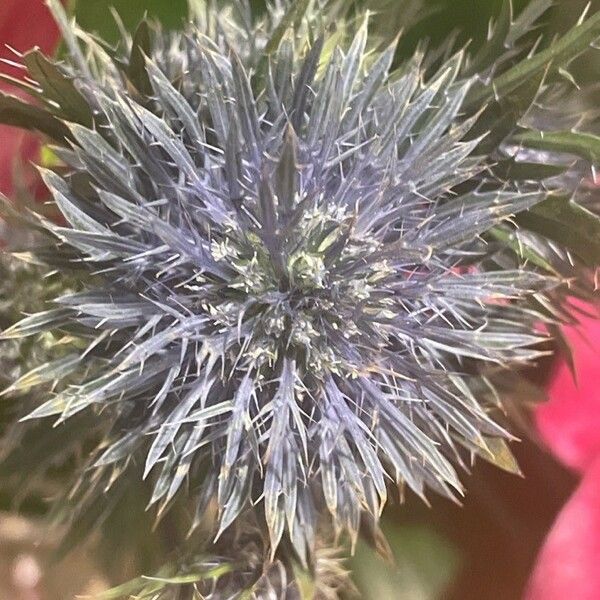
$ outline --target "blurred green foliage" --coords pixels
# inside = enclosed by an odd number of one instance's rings
[[[78,22],[86,31],[94,31],[101,35],[105,40],[115,41],[119,38],[118,27],[111,8],[118,14],[127,30],[133,31],[138,23],[146,14],[161,21],[167,28],[174,28],[178,27],[187,14],[187,0],[75,0],[74,5],[74,12]]]
[[[451,33],[456,33],[458,45],[468,44],[474,49],[485,43],[489,25],[500,13],[504,0],[422,0],[422,17],[419,24],[400,40],[399,51],[401,55],[410,55],[419,42],[425,40],[433,47],[439,46]],[[78,22],[84,29],[95,31],[105,39],[115,41],[119,38],[118,29],[113,13],[117,13],[127,29],[132,30],[146,14],[159,20],[168,28],[176,28],[187,15],[187,0],[71,0]],[[587,4],[587,0],[557,0],[554,7],[550,12],[547,24],[552,30],[564,30],[573,25]],[[408,0],[359,0],[376,11],[383,7],[383,11],[389,18],[385,27],[398,28],[401,24]],[[518,15],[530,0],[513,0],[513,12]],[[265,0],[250,0],[254,10],[258,12],[264,9]],[[593,11],[600,6],[600,0],[592,0]]]
[[[432,528],[424,524],[402,525],[388,519],[384,524],[384,530],[394,558],[393,564],[385,563],[372,549],[360,542],[350,566],[354,574],[354,579],[363,600],[435,600],[443,597],[456,574],[461,562],[459,550]]]

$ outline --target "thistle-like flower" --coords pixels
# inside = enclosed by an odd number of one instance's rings
[[[453,464],[464,465],[465,455],[504,456],[507,432],[490,417],[497,400],[485,370],[519,367],[540,357],[540,323],[549,319],[547,295],[560,283],[521,249],[512,218],[546,200],[548,193],[540,182],[503,180],[491,168],[491,150],[482,155],[478,105],[487,97],[460,52],[433,71],[420,55],[390,75],[395,47],[370,53],[366,20],[347,45],[332,45],[325,35],[304,46],[284,28],[255,50],[245,46],[263,38],[240,35],[236,44],[216,42],[192,27],[183,38],[134,41],[129,71],[89,37],[86,58],[74,34],[67,38],[73,62],[51,68],[60,85],[47,90],[54,108],[36,125],[64,143],[56,151],[62,166],[42,174],[69,226],[41,220],[50,244],[36,251],[39,260],[77,272],[84,291],[56,297],[50,310],[28,317],[3,333],[6,339],[57,331],[77,339],[78,357],[43,365],[44,380],[59,379],[55,392],[27,418],[58,417],[59,424],[85,410],[103,425],[104,438],[90,465],[95,485],[108,487],[139,460],[153,483],[151,502],[166,510],[186,482],[197,509],[196,524],[216,499],[219,536],[251,505],[261,506],[273,554],[284,536],[303,561],[314,553],[318,515],[327,512],[336,531],[356,536],[362,527],[374,527],[390,492],[406,486],[422,497],[428,488],[452,497],[462,489]],[[288,26],[303,13],[296,7],[280,21]],[[33,75],[40,55],[27,60]]]

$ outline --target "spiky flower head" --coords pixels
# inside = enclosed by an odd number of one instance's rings
[[[541,322],[549,319],[548,296],[558,283],[535,252],[523,250],[512,218],[547,200],[548,192],[537,180],[506,180],[490,168],[500,143],[483,152],[486,135],[479,118],[486,89],[459,52],[435,69],[420,55],[390,74],[395,48],[371,53],[366,20],[345,44],[314,33],[304,45],[286,31],[311,3],[295,3],[262,48],[264,62],[247,45],[261,36],[239,35],[236,44],[212,40],[194,26],[175,42],[145,29],[138,30],[127,66],[83,33],[65,32],[72,57],[67,64],[53,65],[35,52],[25,61],[51,103],[34,124],[63,144],[55,150],[62,164],[43,176],[69,226],[40,220],[49,244],[35,251],[38,260],[78,273],[84,291],[56,297],[50,310],[29,317],[3,333],[5,339],[58,331],[84,348],[66,365],[58,361],[43,365],[44,381],[57,376],[55,391],[27,418],[58,417],[58,425],[85,411],[100,425],[104,436],[87,470],[96,490],[109,488],[140,461],[154,485],[151,501],[161,512],[171,505],[185,483],[196,506],[196,524],[216,499],[219,536],[252,504],[260,507],[274,554],[284,537],[303,561],[314,553],[318,515],[325,511],[337,532],[374,528],[389,494],[407,486],[422,497],[428,487],[449,497],[462,490],[453,464],[464,465],[466,454],[481,454],[493,460],[506,456],[506,431],[489,416],[497,397],[485,374],[490,366],[505,372],[540,357]]]

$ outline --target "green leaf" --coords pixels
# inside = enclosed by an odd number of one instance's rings
[[[512,0],[503,0],[501,11],[492,36],[473,59],[463,76],[469,77],[487,69],[503,54],[505,46],[506,39],[510,31],[512,20]]]
[[[533,29],[537,20],[552,7],[555,0],[529,0],[528,4],[525,6],[512,25],[506,39],[506,43],[508,47],[512,47],[518,40]]]
[[[551,132],[531,131],[527,131],[515,136],[515,141],[531,148],[573,154],[588,160],[595,164],[600,164],[600,137],[592,134],[567,131]]]
[[[143,578],[140,577],[118,586],[112,588],[97,595],[97,600],[116,600],[124,598],[128,598],[136,594],[138,594],[143,590],[146,583]]]
[[[568,167],[559,165],[524,162],[520,162],[512,158],[500,161],[494,166],[494,173],[498,175],[505,181],[539,181],[560,175],[566,171]]]
[[[87,127],[91,127],[93,123],[92,112],[86,100],[78,91],[71,80],[65,75],[36,48],[25,54],[23,61],[27,67],[31,77],[37,81],[43,90],[46,98],[54,101],[60,106],[62,114],[67,120],[79,123]]]
[[[521,62],[495,78],[488,84],[474,87],[465,102],[465,107],[476,109],[492,98],[500,98],[514,90],[524,82],[548,71],[555,71],[567,65],[576,57],[590,47],[600,36],[600,11],[582,23],[576,26],[568,33],[545,50],[540,52]]]
[[[596,266],[600,260],[600,218],[581,206],[570,200],[563,197],[551,196],[527,212],[521,213],[517,218],[517,223],[521,226],[546,237],[564,246],[570,250],[590,266]]]
[[[153,91],[148,73],[146,69],[146,56],[150,56],[151,52],[151,32],[148,24],[145,20],[140,22],[134,34],[128,69],[128,77],[137,90],[145,96],[151,96]]]
[[[126,598],[135,597],[145,598],[161,592],[171,586],[176,586],[187,585],[211,579],[217,579],[227,574],[232,571],[232,565],[226,564],[222,564],[212,568],[203,568],[195,573],[183,574],[174,574],[176,570],[174,566],[165,566],[154,577],[142,576],[106,591],[97,596],[97,600],[117,600]]]
[[[531,248],[524,244],[517,234],[498,227],[496,227],[490,230],[490,235],[497,240],[503,243],[515,253],[519,257],[523,260],[531,263],[552,274],[556,274],[556,271],[549,262]]]
[[[505,138],[513,133],[519,122],[531,106],[539,92],[543,84],[547,72],[540,72],[535,76],[521,83],[509,93],[493,101],[487,106],[468,135],[473,138],[483,137],[475,152],[480,155],[484,155],[494,151]]]
[[[146,576],[142,576],[142,579],[152,582],[173,585],[181,585],[193,583],[209,579],[217,579],[231,572],[232,570],[232,565],[224,564],[213,568],[204,570],[200,572],[193,573],[168,577],[156,576],[152,577]]]
[[[48,112],[42,109],[24,102],[15,97],[0,92],[0,123],[7,125],[29,130],[36,130],[48,136],[54,140],[63,143],[70,135],[68,128],[54,116]]]
[[[126,30],[133,32],[142,19],[158,20],[168,29],[179,28],[188,15],[188,5],[187,0],[77,0],[74,9],[74,15],[79,25],[86,31],[94,31],[103,39],[110,43],[117,42],[120,38],[119,30],[111,11],[112,7],[120,17]]]

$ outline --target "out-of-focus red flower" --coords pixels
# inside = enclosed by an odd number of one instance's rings
[[[561,364],[557,370],[549,388],[549,402],[538,409],[536,419],[539,432],[547,445],[564,464],[582,473],[583,477],[579,487],[560,513],[545,541],[525,595],[526,600],[600,600],[600,319],[584,317],[579,327],[565,328],[565,333],[573,348],[577,377],[576,383],[566,363]]]
[[[59,32],[43,0],[0,0],[0,58],[19,62],[11,48],[19,52],[24,52],[37,45],[44,53],[53,53],[59,39]],[[39,181],[34,170],[29,165],[29,161],[36,158],[39,153],[39,142],[34,134],[30,134],[15,128],[0,125],[0,191],[10,197],[14,191],[16,183],[27,188],[34,194],[39,191]],[[1,72],[20,79],[25,75],[23,70],[3,63],[0,67]],[[0,81],[0,91],[20,95],[19,89]],[[16,173],[21,181],[14,181]]]

